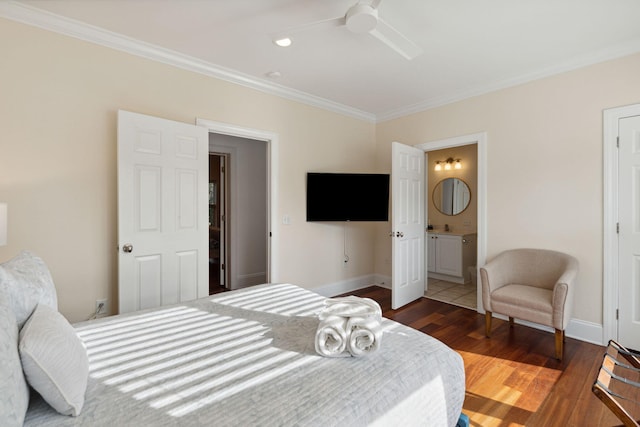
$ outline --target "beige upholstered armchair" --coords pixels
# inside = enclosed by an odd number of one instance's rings
[[[512,249],[501,253],[480,269],[483,301],[486,316],[485,320],[486,336],[490,338],[492,313],[502,314],[509,317],[509,321],[512,326],[514,318],[528,321],[555,328],[555,343],[556,359],[562,360],[563,353],[564,331],[570,319],[573,300],[574,282],[578,272],[578,261],[572,256],[559,252],[540,249]]]

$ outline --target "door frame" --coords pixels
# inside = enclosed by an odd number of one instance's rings
[[[476,197],[477,201],[477,259],[476,268],[480,267],[486,263],[487,249],[487,133],[484,132],[477,133],[422,143],[415,146],[426,152],[436,150],[474,144],[477,144],[477,193]],[[481,313],[485,312],[482,302],[482,286],[480,280],[480,276],[478,273],[477,288],[477,312]],[[428,198],[425,196],[425,203],[428,203]]]
[[[619,263],[618,232],[617,234],[619,192],[618,181],[619,172],[617,139],[619,134],[619,120],[627,117],[640,116],[640,103],[626,106],[608,109],[603,111],[603,217],[603,310],[602,314],[603,320],[603,335],[602,344],[618,337],[618,322],[617,318],[619,283],[618,267]]]
[[[268,234],[265,238],[267,243],[267,282],[279,282],[278,259],[278,254],[275,248],[278,248],[278,224],[277,220],[278,216],[278,196],[277,192],[278,186],[278,146],[279,136],[275,133],[236,125],[197,118],[196,125],[206,127],[210,133],[220,134],[265,142],[267,145],[267,175],[268,179],[267,188],[267,222]]]

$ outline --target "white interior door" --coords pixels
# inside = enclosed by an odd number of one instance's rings
[[[119,312],[122,313],[199,298],[208,295],[208,132],[205,128],[124,111],[118,112],[118,220]]]
[[[395,142],[392,145],[392,173],[391,177],[392,197],[392,308],[396,309],[423,296],[425,288],[425,245],[424,184],[425,180],[424,161],[425,155],[423,150]]]
[[[618,330],[618,340],[622,345],[636,349],[640,349],[640,116],[619,119],[619,126],[619,237],[619,284],[618,307],[619,311]]]

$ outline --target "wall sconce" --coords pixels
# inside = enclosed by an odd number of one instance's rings
[[[7,244],[7,226],[8,212],[7,203],[0,203],[0,246],[3,246]]]
[[[451,170],[452,168],[457,169],[462,169],[461,159],[454,159],[450,157],[443,161],[439,161],[441,160],[435,162],[436,164],[434,170],[436,171],[447,170]]]

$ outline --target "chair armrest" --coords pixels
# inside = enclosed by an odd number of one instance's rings
[[[573,296],[575,292],[575,279],[578,273],[578,262],[573,258],[568,264],[566,270],[557,281],[554,286],[552,299],[553,317],[552,321],[554,328],[562,330],[566,329],[571,317],[573,305]]]

